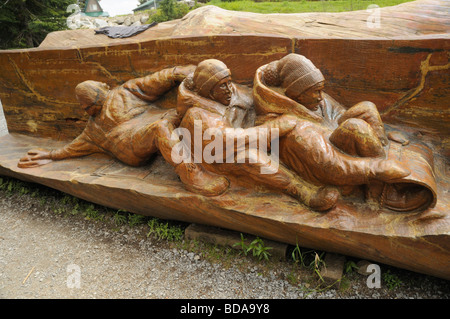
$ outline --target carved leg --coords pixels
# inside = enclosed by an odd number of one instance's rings
[[[334,207],[339,196],[337,189],[329,187],[316,186],[303,180],[283,165],[279,165],[273,174],[264,174],[263,171],[268,171],[271,166],[270,158],[266,153],[258,151],[254,149],[248,149],[235,152],[231,162],[217,163],[205,164],[205,168],[213,173],[225,176],[232,176],[244,179],[253,185],[262,185],[269,188],[286,193],[315,210],[324,211]],[[224,130],[228,128],[220,115],[198,108],[192,108],[188,110],[180,126],[187,128],[191,132],[191,136],[194,136],[194,120],[201,120],[203,132],[210,127],[220,128]],[[201,146],[205,147],[206,143]]]
[[[334,130],[329,139],[336,147],[350,155],[362,157],[385,157],[386,153],[380,140],[371,126],[365,120],[354,118],[350,118],[345,121],[335,130]]]
[[[314,183],[325,185],[337,185],[341,186],[350,185],[360,185],[367,184],[372,179],[387,181],[407,176],[410,172],[402,167],[402,165],[396,161],[370,158],[358,158],[350,156],[341,152],[332,145],[325,136],[322,129],[317,125],[307,121],[299,120],[299,123],[293,131],[280,139],[280,158],[282,162],[295,171],[303,178]]]
[[[259,153],[255,150],[248,150],[248,153],[241,151],[236,154],[234,163],[214,163],[207,166],[207,169],[219,174],[237,177],[241,180],[243,179],[253,185],[261,185],[273,190],[280,191],[288,195],[293,197],[314,210],[321,211],[325,211],[334,207],[339,197],[339,193],[337,189],[330,187],[317,186],[303,180],[298,176],[282,164],[271,174],[265,174],[261,173],[265,168],[268,169],[271,163],[268,156],[263,153]]]
[[[352,118],[355,119],[360,119],[368,123],[371,127],[383,146],[387,145],[388,141],[385,131],[383,123],[377,108],[375,104],[371,102],[367,101],[363,101],[354,105],[345,112],[338,120],[339,124],[341,124],[347,120]]]
[[[180,121],[180,120],[175,110],[169,110],[163,118],[147,126],[136,135],[137,139],[135,143],[145,148],[141,152],[153,153],[158,150],[166,161],[173,166],[180,179],[188,190],[206,196],[216,196],[221,194],[227,190],[229,186],[229,182],[225,177],[216,175],[205,170],[201,164],[189,163],[182,163],[178,164],[173,162],[171,154],[173,147],[180,141],[171,139],[172,133]]]

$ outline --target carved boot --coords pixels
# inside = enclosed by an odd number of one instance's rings
[[[325,211],[333,208],[336,204],[339,197],[339,191],[335,188],[326,186],[320,187],[309,185],[305,183],[296,182],[291,184],[288,188],[288,192],[296,197],[303,203],[308,206],[312,209],[318,211]]]
[[[176,166],[175,170],[178,175],[183,183],[186,189],[192,192],[206,196],[217,196],[221,194],[227,190],[230,184],[227,178],[222,176],[216,175],[205,170],[201,165],[192,163],[181,163]]]
[[[374,179],[386,182],[403,178],[409,175],[410,171],[402,167],[401,163],[395,160],[376,160],[370,163],[372,164],[368,168],[368,172],[366,176],[370,179]]]

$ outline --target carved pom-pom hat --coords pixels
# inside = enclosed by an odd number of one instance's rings
[[[308,59],[304,56],[297,54],[291,53],[278,61],[278,70],[279,76],[282,82],[281,84],[284,89],[287,96],[297,96],[318,83],[325,81],[324,77],[320,70]]]
[[[200,95],[204,97],[209,97],[211,91],[218,82],[227,77],[232,75],[227,66],[222,62],[218,60],[214,59],[208,59],[199,63],[194,73],[193,78],[195,89],[198,93]]]

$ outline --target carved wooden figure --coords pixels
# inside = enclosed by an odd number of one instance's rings
[[[60,160],[88,155],[95,153],[107,153],[118,159],[127,165],[138,166],[145,164],[158,150],[165,160],[174,167],[187,189],[208,196],[218,195],[228,189],[228,182],[225,178],[213,175],[203,170],[201,166],[193,163],[173,163],[171,155],[173,146],[180,141],[172,139],[173,130],[177,127],[181,119],[175,109],[166,110],[157,108],[149,104],[159,98],[181,81],[192,70],[192,66],[165,69],[148,76],[131,80],[111,90],[105,83],[94,81],[86,81],[79,84],[76,88],[77,98],[81,106],[90,116],[89,120],[83,132],[73,141],[61,148],[49,151],[39,149],[31,150],[19,161],[18,166],[22,168],[28,168],[47,164],[51,161]]]
[[[271,129],[277,128],[278,134],[282,136],[293,129],[296,124],[295,119],[289,116],[283,116],[266,122],[256,128],[252,128],[254,119],[252,93],[250,89],[236,84],[231,81],[231,73],[224,63],[218,60],[210,59],[200,63],[191,77],[187,77],[180,86],[179,91],[177,108],[181,114],[185,114],[180,126],[189,129],[191,136],[195,135],[195,121],[202,124],[201,131],[203,136],[207,130],[215,129],[215,139],[221,139],[214,150],[222,155],[213,163],[203,164],[207,169],[218,174],[237,177],[250,180],[250,184],[263,185],[286,193],[298,199],[303,203],[319,211],[328,210],[334,206],[338,197],[337,190],[326,187],[318,187],[301,179],[281,164],[273,173],[264,173],[264,168],[268,169],[272,162],[268,154],[251,148],[249,140],[245,140],[244,149],[239,149],[234,137],[255,135],[260,130],[265,130],[268,145],[271,139]],[[233,152],[228,155],[226,151],[227,139],[233,140]],[[212,141],[202,139],[202,152]],[[236,132],[235,127],[242,127],[246,129]],[[194,142],[191,147],[195,148]]]
[[[183,19],[162,23],[129,39],[112,39],[82,29],[51,33],[39,48],[0,51],[0,96],[9,133],[0,137],[0,174],[42,184],[98,204],[143,215],[221,227],[295,245],[347,255],[450,279],[449,121],[449,19],[441,13],[449,8],[449,2],[442,0],[419,0],[392,7],[380,8],[382,28],[367,28],[367,12],[284,14],[267,15],[228,11],[208,5],[192,11]]]
[[[283,114],[292,114],[298,119],[298,123],[293,131],[280,139],[280,158],[289,167],[309,182],[320,185],[338,185],[346,195],[354,190],[353,186],[365,185],[370,198],[382,188],[382,194],[377,194],[379,200],[382,205],[398,211],[406,211],[423,210],[436,203],[434,172],[428,169],[433,159],[422,158],[421,152],[417,152],[416,157],[422,159],[417,168],[407,158],[403,163],[386,157],[389,144],[381,118],[375,105],[369,101],[360,102],[347,110],[335,100],[323,91],[325,79],[320,71],[306,57],[296,54],[290,54],[279,60],[272,62],[259,68],[256,73],[254,91],[256,110],[261,119],[277,117]],[[423,166],[427,173],[419,182],[414,175],[414,168],[420,172]],[[390,136],[397,136],[396,142],[400,139],[404,145],[405,140],[399,137],[400,133],[391,132]]]

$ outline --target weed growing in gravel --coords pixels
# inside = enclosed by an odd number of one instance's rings
[[[328,289],[333,285],[331,285],[324,288],[321,288],[324,282],[320,271],[325,265],[323,257],[326,252],[317,252],[314,250],[308,250],[299,247],[298,242],[292,251],[291,257],[295,264],[296,268],[305,269],[311,272],[315,275],[315,279],[311,277],[311,282],[303,288],[308,292],[316,292]],[[313,284],[313,280],[317,281],[317,277],[320,280],[314,284],[315,288],[308,288]],[[296,282],[295,277],[293,274],[289,277],[291,281]]]
[[[320,252],[320,254],[313,250],[302,251],[298,244],[294,248],[291,254],[292,259],[294,263],[304,268],[310,269],[317,273],[321,277],[319,271],[321,267],[325,265],[323,258],[324,252]]]
[[[10,179],[6,179],[0,178],[0,189],[4,190],[10,196],[17,193],[17,194],[24,195],[29,193],[30,192],[30,188],[28,187],[26,183],[18,180]]]
[[[127,217],[126,212],[123,211],[123,210],[119,210],[115,212],[112,218],[116,226],[120,226],[126,224],[127,222]]]
[[[159,240],[176,241],[181,241],[184,235],[184,229],[177,225],[169,225],[169,222],[163,222],[157,218],[152,218],[146,223],[150,228],[148,234],[147,232],[147,237],[154,236]]]
[[[358,270],[359,267],[357,266],[355,262],[350,260],[345,263],[344,268],[345,273],[349,273],[355,270]]]
[[[261,261],[262,259],[268,260],[271,255],[271,254],[267,251],[272,249],[272,247],[266,247],[263,240],[261,238],[257,237],[251,243],[247,245],[246,241],[242,233],[240,234],[241,238],[241,241],[237,243],[234,244],[233,247],[239,246],[242,250],[242,251],[246,257],[250,251],[251,253],[252,251],[252,255]]]
[[[384,281],[389,289],[389,290],[393,290],[399,287],[403,284],[399,277],[395,274],[391,273],[392,272],[388,269],[387,271],[383,273],[382,277]]]
[[[128,223],[130,227],[133,227],[139,225],[144,224],[146,220],[146,216],[130,213],[128,215]]]
[[[101,221],[104,219],[104,215],[98,210],[95,208],[93,204],[89,204],[85,209],[83,213],[83,214],[85,217],[85,219],[92,220]]]

